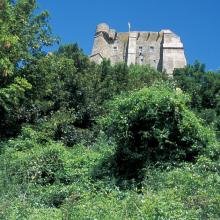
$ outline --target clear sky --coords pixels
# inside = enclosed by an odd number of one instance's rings
[[[215,70],[220,68],[220,0],[137,0],[135,1],[129,0],[44,0],[37,0],[41,9],[47,9],[50,13],[51,18],[50,22],[54,33],[62,38],[61,44],[72,43],[77,43],[83,49],[85,53],[89,55],[92,49],[94,32],[97,24],[104,22],[109,24],[111,28],[115,29],[120,32],[128,31],[128,21],[131,21],[132,31],[159,31],[162,29],[170,29],[180,36],[185,46],[185,51],[188,63],[193,63],[196,59],[206,64],[207,70]]]

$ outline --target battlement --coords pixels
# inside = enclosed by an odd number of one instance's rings
[[[106,23],[102,23],[97,25],[94,42],[92,53],[90,57],[91,60],[97,63],[101,63],[104,58],[110,59],[113,64],[120,62],[125,62],[129,65],[132,64],[149,65],[160,71],[165,71],[169,74],[171,74],[175,68],[182,68],[187,65],[184,51],[184,47],[179,36],[178,36],[170,30],[162,30],[159,32],[142,32],[138,31],[126,32],[118,32],[111,28]]]

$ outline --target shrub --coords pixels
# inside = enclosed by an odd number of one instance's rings
[[[64,124],[58,126],[55,135],[55,139],[60,140],[66,145],[66,146],[71,147],[77,144],[82,144],[82,143],[87,146],[93,142],[94,142],[95,136],[94,132],[92,130],[88,129],[78,128],[72,124]]]
[[[7,184],[28,184],[30,183],[40,185],[51,185],[55,183],[60,183],[67,184],[69,181],[69,176],[66,171],[67,168],[68,152],[62,144],[53,142],[51,141],[44,144],[38,144],[33,140],[28,139],[25,141],[15,140],[8,143],[10,144],[5,144],[6,148],[5,152],[1,155],[0,160],[0,165],[1,169],[5,171],[2,178],[4,178]],[[7,147],[13,145],[15,147]],[[30,148],[26,147],[29,145]]]
[[[189,110],[186,104],[189,100],[189,96],[182,93],[181,90],[176,90],[167,84],[160,83],[151,87],[143,89],[139,91],[130,93],[129,95],[119,97],[112,102],[108,106],[110,110],[109,114],[100,120],[107,134],[114,137],[117,144],[115,158],[117,169],[117,175],[124,176],[127,178],[137,178],[140,172],[147,162],[151,162],[170,161],[174,162],[183,161],[194,161],[198,155],[205,152],[213,156],[217,156],[216,150],[220,148],[216,141],[214,133],[209,129],[204,127],[201,120],[196,117],[194,113]]]

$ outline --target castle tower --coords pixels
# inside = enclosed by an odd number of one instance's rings
[[[109,35],[109,27],[107,24],[103,23],[98,25],[97,25],[94,42],[94,44],[91,57],[89,58],[93,61],[99,64],[102,62],[103,58],[110,58],[109,55],[108,50],[109,52],[109,45],[108,41]]]
[[[102,23],[97,26],[95,36],[92,54],[90,57],[91,60],[97,63],[101,63],[103,59],[110,59],[111,63],[115,64],[119,62],[127,62],[128,65],[132,64],[149,65],[158,70],[159,71],[166,71],[168,75],[172,75],[174,68],[182,68],[186,66],[186,60],[184,52],[184,48],[179,36],[178,36],[169,30],[163,30],[159,32],[141,32],[137,31],[121,32],[117,32],[114,30],[109,28],[108,24]]]
[[[183,68],[187,64],[185,56],[184,51],[183,43],[181,42],[180,37],[173,33],[172,31],[168,30],[163,30],[163,44],[162,48],[163,54],[163,70],[167,72],[168,74],[172,74],[173,70],[176,68]]]

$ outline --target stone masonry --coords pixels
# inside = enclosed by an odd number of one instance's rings
[[[119,62],[125,62],[129,65],[132,64],[149,65],[153,67],[159,71],[166,71],[168,75],[172,75],[174,68],[182,68],[187,65],[186,61],[183,44],[179,36],[169,30],[162,30],[159,32],[142,32],[138,31],[122,32],[117,32],[114,30],[109,28],[108,24],[102,23],[97,26],[95,36],[92,54],[90,57],[91,60],[97,63],[101,63],[103,59],[110,59],[111,63],[115,64]]]

